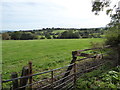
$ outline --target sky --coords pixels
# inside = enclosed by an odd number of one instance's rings
[[[107,17],[105,10],[104,12],[100,12],[100,14],[101,15],[97,16],[92,12],[91,13],[92,8],[92,4],[91,0],[2,0],[1,3],[0,7],[3,7],[0,9],[1,13],[2,11],[0,20],[1,22],[2,20],[0,30],[29,30],[45,28],[53,28],[51,27],[60,28],[88,28],[105,27],[110,21],[110,19],[108,15]]]

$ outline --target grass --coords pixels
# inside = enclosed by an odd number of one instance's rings
[[[56,39],[34,40],[6,40],[2,42],[2,56],[3,62],[2,60],[3,73],[2,71],[3,77],[1,78],[6,79],[8,79],[10,75],[11,72],[17,72],[21,71],[22,67],[26,65],[27,65],[28,61],[32,61],[33,63],[33,71],[37,71],[37,70],[42,71],[50,69],[54,69],[55,68],[64,66],[68,64],[71,60],[71,52],[75,50],[85,49],[86,48],[90,48],[90,42],[101,42],[104,40],[100,39],[96,38],[97,39]],[[35,73],[37,72],[33,72]]]

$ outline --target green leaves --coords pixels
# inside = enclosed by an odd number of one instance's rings
[[[84,75],[86,76],[81,78],[83,79],[78,80],[77,84],[77,88],[80,89],[87,89],[91,88],[95,89],[104,88],[112,88],[116,89],[120,87],[120,70],[119,72],[120,68],[118,65],[117,67],[109,71],[98,75],[99,76],[93,75],[96,74],[93,70],[94,73],[91,72],[86,75]],[[100,72],[99,69],[98,71]]]
[[[108,15],[114,10],[112,9],[108,9],[106,12],[107,16]]]
[[[95,15],[100,15],[97,13],[99,13],[101,10],[102,12],[105,7],[109,7],[110,5],[110,1],[106,0],[102,0],[104,1],[94,1],[92,7],[92,12],[95,12]]]

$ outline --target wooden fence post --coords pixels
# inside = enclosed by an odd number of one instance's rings
[[[12,88],[14,90],[18,88],[18,78],[17,80],[13,80],[12,83],[13,87],[12,85]],[[14,73],[11,73],[11,78],[13,79],[18,77],[18,74],[16,72],[12,72]]]
[[[29,67],[25,66],[24,68],[23,66],[21,78],[23,76],[25,76],[29,75]],[[21,79],[20,80],[20,87],[25,86],[27,84],[28,80],[28,78],[23,78]],[[25,90],[26,87],[22,87],[24,88],[20,88],[21,90]]]
[[[76,62],[77,56],[76,58],[77,51],[72,51],[72,60],[70,64],[72,64]],[[69,71],[72,70],[73,66],[73,64],[71,67],[70,65],[66,71],[67,73],[66,72],[64,76],[63,77],[63,78],[69,75],[71,73],[67,71]],[[61,81],[64,82],[66,80],[64,79]]]
[[[32,63],[30,60],[29,65],[29,75],[32,75]],[[29,84],[33,84],[32,83],[32,76],[29,78]],[[30,85],[29,88],[31,90],[32,90],[32,85]]]
[[[53,79],[54,78],[53,71],[51,71],[51,82],[52,90],[54,89],[53,82],[54,82]]]
[[[74,87],[76,87],[76,78],[77,80],[76,72],[77,68],[76,70],[76,62],[74,62]]]

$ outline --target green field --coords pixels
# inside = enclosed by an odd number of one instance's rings
[[[32,61],[33,63],[33,71],[40,70],[38,71],[42,71],[55,68],[64,66],[68,64],[71,60],[71,52],[75,50],[85,49],[86,48],[90,48],[90,42],[99,42],[103,41],[103,39],[99,39],[98,38],[94,39],[53,39],[47,40],[49,39],[41,40],[4,40],[2,43],[2,56],[3,62],[2,60],[3,72],[3,77],[4,79],[9,78],[10,73],[13,72],[17,72],[21,71],[22,67],[26,65],[27,65],[28,61]],[[36,73],[35,71],[34,73]]]

